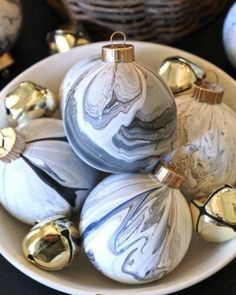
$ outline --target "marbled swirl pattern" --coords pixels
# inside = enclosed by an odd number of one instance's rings
[[[202,196],[207,195],[217,188],[227,183],[233,185],[236,181],[236,114],[228,106],[223,103],[214,105],[199,102],[188,95],[176,98],[177,108],[177,129],[175,139],[173,143],[174,150],[171,156],[174,164],[180,167],[184,174],[186,180],[181,188],[182,192],[189,198],[196,198]]]
[[[7,211],[20,220],[26,223],[32,224],[36,221],[59,214],[64,215],[70,215],[72,208],[80,208],[89,192],[99,180],[99,173],[87,165],[76,156],[70,147],[66,139],[63,129],[63,125],[61,120],[47,119],[39,119],[31,122],[20,130],[25,136],[27,145],[20,158],[8,164],[0,163],[0,201]]]
[[[80,226],[80,230],[82,237],[83,246],[88,257],[95,267],[109,277],[120,282],[132,284],[141,284],[159,279],[171,271],[177,266],[184,256],[188,248],[191,239],[192,227],[190,211],[186,201],[179,190],[174,190],[160,183],[150,174],[129,174],[125,173],[110,176],[101,182],[90,194],[86,200],[82,210]]]
[[[121,64],[103,63],[98,65],[84,76],[78,78],[71,87],[68,96],[64,114],[65,128],[68,138],[73,148],[80,157],[86,162],[92,166],[104,171],[113,172],[130,172],[144,170],[151,170],[159,157],[170,150],[172,137],[175,130],[176,108],[172,94],[162,80],[146,68],[135,63]]]
[[[0,0],[0,55],[5,52],[10,50],[17,36],[18,31],[20,27],[22,18],[20,2],[19,0]]]
[[[70,69],[66,74],[60,86],[59,94],[60,100],[60,107],[62,118],[63,116],[64,108],[67,100],[67,96],[70,89],[74,82],[79,79],[83,79],[83,78],[91,69],[95,67],[100,63],[101,63],[101,59],[97,56],[94,56],[81,60],[71,67]]]

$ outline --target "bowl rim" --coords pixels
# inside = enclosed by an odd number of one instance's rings
[[[0,254],[15,267],[23,273],[38,282],[51,288],[68,294],[81,295],[94,295],[94,292],[83,286],[79,290],[72,286],[72,287],[65,286],[58,282],[53,281],[48,278],[44,277],[38,272],[36,267],[27,267],[27,264],[23,264],[18,260],[16,260],[14,254],[9,254],[6,248],[0,244]],[[198,277],[194,277],[186,281],[181,281],[171,286],[165,286],[159,289],[155,290],[155,295],[159,294],[168,294],[174,292],[176,292],[194,285],[216,273],[234,259],[236,258],[236,251],[222,261],[218,261],[214,268],[208,269],[204,272],[201,272]],[[107,41],[102,41],[89,44],[82,47],[77,47],[72,49],[68,52],[55,54],[47,57],[30,66],[18,75],[5,86],[0,93],[0,97],[5,91],[9,91],[10,88],[23,77],[29,73],[36,70],[38,67],[46,65],[50,59],[50,61],[56,60],[63,55],[65,57],[73,52],[82,50],[80,48],[88,48],[88,53],[90,48],[101,46],[108,43]],[[130,41],[128,42],[135,44],[155,46],[164,49],[176,50],[179,54],[183,54],[188,57],[203,63],[207,62],[210,67],[214,68],[229,80],[236,86],[236,81],[229,75],[212,63],[196,55],[180,49],[170,46],[164,45],[157,43],[138,41]],[[124,290],[125,293],[131,295],[134,291],[141,295],[153,295],[153,284],[150,289],[144,287],[137,290],[139,288],[131,288],[128,290]],[[116,295],[117,290],[111,291]],[[108,294],[105,289],[102,293]]]

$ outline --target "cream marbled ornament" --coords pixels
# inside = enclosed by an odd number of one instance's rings
[[[160,77],[155,75],[151,70],[134,62],[134,49],[132,45],[124,44],[103,46],[103,62],[92,69],[81,78],[79,77],[73,84],[68,93],[64,116],[65,128],[69,142],[77,154],[90,165],[98,169],[109,172],[131,172],[143,170],[151,170],[159,157],[170,150],[172,137],[175,130],[176,108],[172,93]]]
[[[16,130],[12,128],[0,129],[0,202],[8,212],[20,220],[26,223],[33,224],[38,220],[42,220],[57,214],[70,215],[73,208],[79,208],[90,191],[99,180],[99,176],[98,172],[88,166],[75,155],[68,143],[64,133],[62,121],[53,119],[38,119],[31,122],[23,128],[18,127]]]
[[[207,87],[213,87],[210,91],[213,97],[209,97],[209,93],[206,93],[206,97],[198,96],[200,97],[194,97],[187,95],[176,98],[177,110],[177,128],[173,146],[174,150],[171,156],[174,164],[181,168],[185,176],[185,180],[180,190],[188,197],[192,198],[204,196],[209,194],[217,187],[222,186],[226,183],[233,184],[236,182],[236,124],[236,113],[221,101],[223,90],[219,88],[213,89],[215,85],[210,83]],[[204,93],[204,87],[200,86]],[[218,98],[218,102],[213,100]]]
[[[187,250],[191,239],[192,229],[192,225],[190,211],[188,205],[180,191],[178,189],[174,189],[163,183],[151,174],[129,174],[125,173],[110,176],[101,182],[90,194],[86,200],[82,210],[80,226],[80,230],[84,249],[89,259],[97,269],[107,276],[117,281],[132,284],[141,284],[150,282],[161,278],[174,269],[180,262],[184,256]]]

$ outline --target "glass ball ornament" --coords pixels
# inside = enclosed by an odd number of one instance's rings
[[[189,207],[179,188],[184,179],[175,168],[162,163],[157,166],[153,173],[120,173],[109,176],[94,188],[86,200],[82,209],[79,226],[83,248],[92,264],[103,274],[116,281],[129,284],[142,284],[157,280],[163,277],[173,270],[185,256],[191,240],[192,232],[192,221]]]
[[[176,126],[176,107],[173,95],[168,87],[159,76],[146,67],[135,62],[133,45],[125,43],[125,38],[123,43],[114,44],[113,39],[117,32],[111,36],[111,44],[102,47],[102,62],[89,71],[82,79],[78,78],[73,84],[68,92],[67,101],[64,112],[64,126],[69,141],[75,152],[88,164],[102,171],[115,173],[120,172],[151,171],[160,157],[171,149],[171,142]]]
[[[184,174],[185,179],[181,187],[181,191],[188,199],[197,198],[208,195],[217,187],[223,186],[226,183],[233,185],[236,181],[236,152],[235,148],[236,144],[236,113],[231,109],[222,101],[224,90],[219,84],[212,83],[203,80],[194,84],[192,89],[192,93],[177,97],[176,99],[177,109],[177,127],[173,142],[173,151],[167,158],[175,165],[179,167]]]
[[[38,220],[42,220],[53,215],[63,215],[70,216],[74,210],[80,211],[82,204],[92,188],[100,181],[100,173],[87,165],[81,160],[77,156],[71,148],[65,136],[62,120],[42,118],[30,122],[29,124],[15,128],[9,127],[0,130],[0,201],[3,207],[13,216],[24,223],[33,224]]]
[[[79,233],[74,225],[67,217],[63,216],[54,216],[41,221],[36,223],[36,224],[25,237],[22,244],[23,252],[26,259],[38,267],[50,271],[59,270],[70,265],[73,261],[74,257],[79,251]]]

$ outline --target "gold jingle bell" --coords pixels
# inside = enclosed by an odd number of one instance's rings
[[[177,94],[191,88],[193,84],[197,81],[201,80],[205,77],[205,73],[203,69],[199,66],[197,64],[193,63],[187,59],[180,56],[171,56],[164,60],[159,70],[159,74],[164,80],[170,88],[174,94]]]
[[[26,81],[20,83],[16,85],[14,89],[9,92],[6,96],[4,100],[5,107],[7,115],[7,119],[11,126],[15,127],[21,124],[25,124],[30,120],[39,118],[44,117],[51,117],[56,110],[58,106],[58,101],[56,97],[50,90],[45,87],[41,86],[30,81]]]
[[[25,258],[30,262],[34,264],[40,268],[51,271],[55,270],[59,270],[71,264],[74,257],[78,252],[79,248],[79,233],[72,222],[66,217],[58,215],[47,219],[43,221],[36,224],[26,236],[23,241],[22,247]]]
[[[223,186],[215,191],[208,197],[204,197],[194,200],[190,203],[190,207],[192,215],[194,226],[197,232],[204,240],[214,242],[221,242],[226,241],[232,239],[236,237],[236,189],[228,185]]]
[[[46,39],[51,52],[51,54],[67,52],[68,51],[72,48],[90,43],[90,39],[88,35],[82,25],[71,23],[73,24],[69,24],[62,26],[58,29],[54,31],[49,32],[47,35]]]

